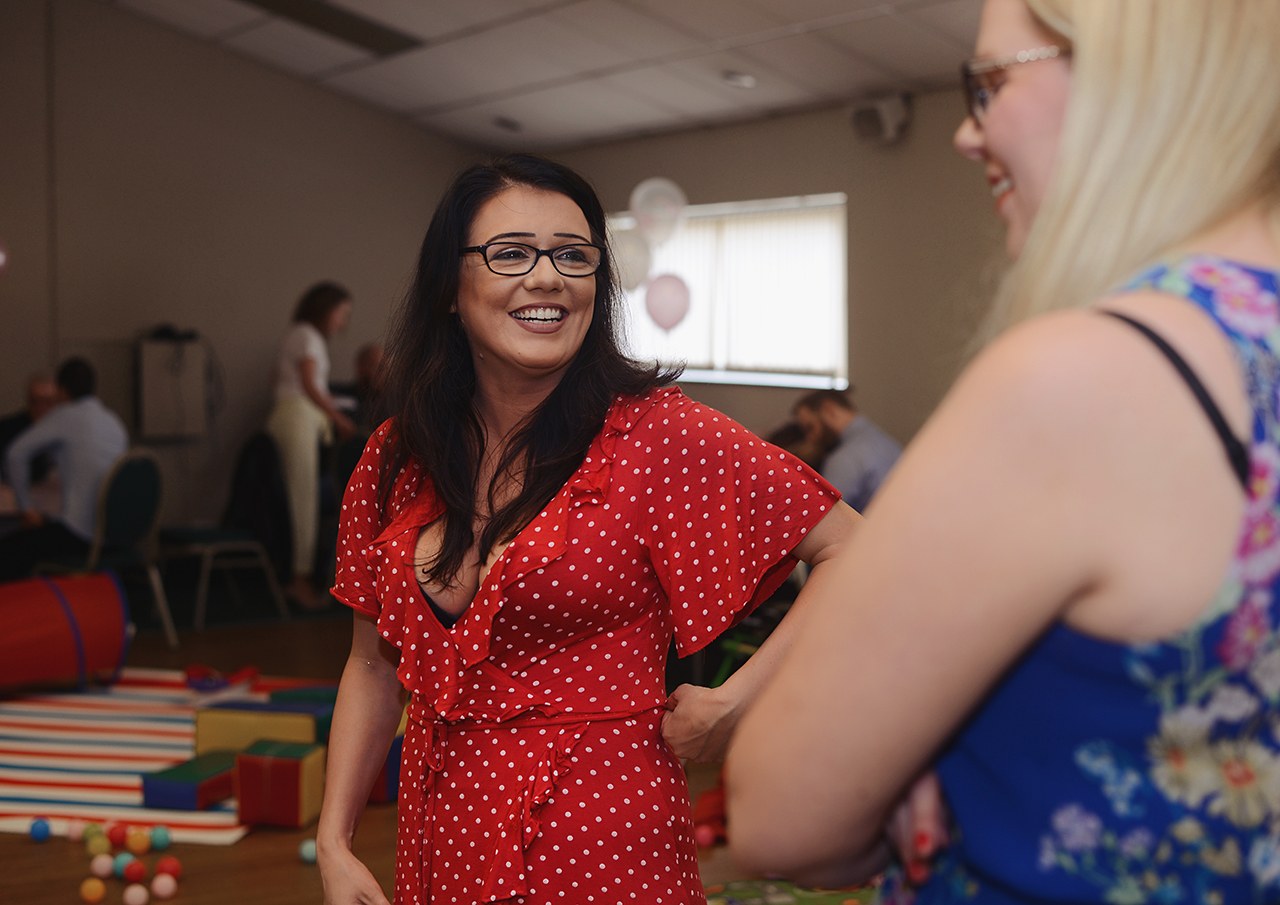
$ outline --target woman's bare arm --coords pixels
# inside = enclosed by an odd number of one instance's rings
[[[386,758],[403,712],[405,693],[397,675],[398,651],[379,636],[374,618],[358,612],[354,617],[352,648],[342,678],[331,727],[323,808],[317,833],[317,851],[324,884],[326,905],[386,905],[387,901],[375,879],[351,852],[352,839],[373,783]]]

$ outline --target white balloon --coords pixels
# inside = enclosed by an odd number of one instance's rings
[[[613,233],[611,240],[618,278],[624,289],[629,292],[635,290],[645,282],[652,264],[652,257],[648,241],[634,228]]]
[[[639,231],[654,245],[660,245],[672,235],[679,223],[687,202],[686,196],[676,183],[664,177],[654,177],[641,181],[633,190],[630,197],[630,209],[636,218]]]
[[[653,321],[664,330],[669,331],[679,324],[687,314],[690,306],[690,295],[688,287],[681,278],[672,274],[665,274],[654,278],[648,285],[645,299],[646,309]]]

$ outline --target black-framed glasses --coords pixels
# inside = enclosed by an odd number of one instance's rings
[[[593,244],[583,243],[568,244],[549,249],[540,249],[526,244],[507,242],[494,242],[483,245],[461,248],[460,254],[481,253],[490,271],[500,275],[521,275],[532,272],[541,256],[547,256],[560,274],[569,277],[585,277],[594,274],[600,267],[603,256],[603,249]]]
[[[991,100],[1003,84],[1005,71],[1017,65],[1070,55],[1070,51],[1055,44],[988,59],[971,59],[961,65],[961,75],[969,115],[980,125]]]

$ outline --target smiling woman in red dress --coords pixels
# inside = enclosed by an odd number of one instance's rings
[[[355,610],[353,642],[333,722],[325,803],[317,840],[327,903],[385,903],[379,885],[349,847],[364,802],[408,700],[409,718],[402,762],[395,901],[400,903],[703,902],[686,785],[679,758],[720,759],[736,719],[788,644],[804,600],[749,663],[717,690],[682,686],[668,698],[663,687],[665,658],[672,636],[682,654],[702,648],[772,592],[799,558],[816,566],[809,582],[823,583],[824,565],[853,534],[860,519],[821,478],[795,459],[667,385],[676,376],[626,358],[616,339],[617,290],[607,249],[603,210],[592,188],[571,170],[537,157],[511,156],[463,172],[445,194],[424,239],[416,281],[393,332],[389,381],[395,415],[372,436],[345,496],[335,595]]]

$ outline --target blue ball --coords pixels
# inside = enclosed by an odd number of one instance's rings
[[[136,859],[136,856],[129,852],[121,852],[114,857],[113,871],[116,877],[123,878],[123,873],[125,866]]]
[[[171,834],[168,828],[163,825],[155,825],[151,831],[151,845],[154,850],[162,850],[168,848],[171,843]]]
[[[31,823],[29,832],[32,839],[37,842],[44,842],[51,836],[51,828],[48,820],[41,818],[34,818]]]
[[[315,863],[317,859],[316,844],[315,839],[308,838],[301,842],[298,849],[301,860],[307,863]]]

